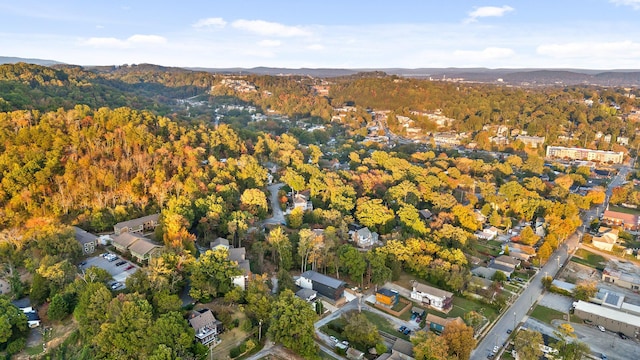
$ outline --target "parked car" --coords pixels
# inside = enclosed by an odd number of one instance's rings
[[[628,335],[627,337],[624,333],[621,332],[619,332],[617,333],[620,338],[623,339],[628,339]]]
[[[135,265],[130,264],[125,268],[125,271],[127,271],[135,267],[133,266]]]
[[[338,343],[339,342],[337,338],[333,336],[330,336],[330,340],[334,342],[334,343]]]
[[[599,325],[597,325],[597,327],[601,332],[605,332],[606,330],[603,326]]]
[[[127,263],[126,262],[126,261],[120,261],[116,263],[116,266],[121,266]]]
[[[400,332],[404,332],[406,330],[406,326],[402,326],[398,328],[399,333]]]
[[[350,345],[348,341],[344,340],[341,342],[341,343],[346,346],[348,347]]]
[[[409,335],[411,333],[411,329],[408,329],[408,328],[404,330],[403,334],[405,335]]]
[[[509,328],[507,331],[507,334],[511,334],[512,332],[511,328],[510,330]]]
[[[83,261],[78,264],[81,266],[85,266],[87,263],[87,261]]]
[[[496,345],[496,347],[495,345],[492,351],[494,354],[498,353],[499,349],[500,349],[499,346]]]
[[[112,284],[111,287],[112,290],[116,290],[120,288],[122,285],[122,283],[118,282],[116,282]]]
[[[607,355],[603,354],[601,354],[601,360],[607,360]]]

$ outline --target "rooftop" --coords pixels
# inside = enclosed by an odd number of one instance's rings
[[[114,227],[117,228],[121,228],[128,227],[126,228],[136,227],[145,223],[153,221],[153,222],[157,222],[160,214],[151,214],[153,215],[149,215],[138,218],[125,221],[117,223]]]
[[[346,283],[340,280],[318,273],[314,271],[310,270],[303,273],[301,276],[314,282],[316,282],[330,287],[336,289],[342,286],[346,286]]]
[[[438,297],[445,298],[449,298],[453,296],[453,293],[440,289],[431,286],[416,282],[415,283],[414,281],[413,286],[416,290],[420,292],[429,294]]]
[[[583,301],[578,301],[575,307],[575,311],[582,311],[590,314],[594,314],[611,320],[616,321],[633,326],[638,327],[640,323],[640,316],[628,313],[623,312],[615,309],[598,305]]]
[[[97,236],[86,231],[78,227],[74,226],[75,234],[75,236],[76,240],[82,244],[90,243],[92,242],[96,242],[98,238],[97,237]]]

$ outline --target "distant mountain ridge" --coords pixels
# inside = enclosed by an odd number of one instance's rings
[[[139,64],[159,71],[169,71],[176,72],[180,69],[222,74],[259,75],[292,75],[322,77],[335,77],[355,75],[362,72],[380,71],[390,75],[418,78],[429,78],[433,80],[479,82],[511,85],[515,86],[580,85],[617,86],[640,86],[640,69],[625,69],[603,70],[562,68],[558,69],[526,68],[517,68],[511,69],[499,68],[495,69],[483,68],[361,68],[354,69],[336,68],[288,68],[266,67],[243,68],[239,67],[229,68],[187,67],[182,68],[148,64]],[[35,59],[0,56],[0,64],[16,63],[22,62],[46,66],[65,64],[54,60]],[[119,66],[83,66],[88,69],[95,69],[99,71],[114,71]]]
[[[44,66],[49,66],[61,64],[65,64],[58,61],[52,60],[40,59],[28,58],[14,57],[0,56],[0,64],[13,64],[22,62]]]

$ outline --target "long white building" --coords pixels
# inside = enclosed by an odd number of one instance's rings
[[[552,158],[578,160],[598,161],[602,163],[610,163],[608,162],[619,164],[623,162],[624,158],[624,152],[618,152],[580,148],[571,148],[559,146],[548,146],[546,152],[546,158]]]

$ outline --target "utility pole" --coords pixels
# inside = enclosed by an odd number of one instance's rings
[[[261,341],[261,331],[262,323],[262,319],[260,319],[259,322],[259,344]]]
[[[516,324],[517,318],[516,320],[517,314],[514,310],[513,316],[514,314],[514,325],[513,330],[515,333],[517,322]]]

